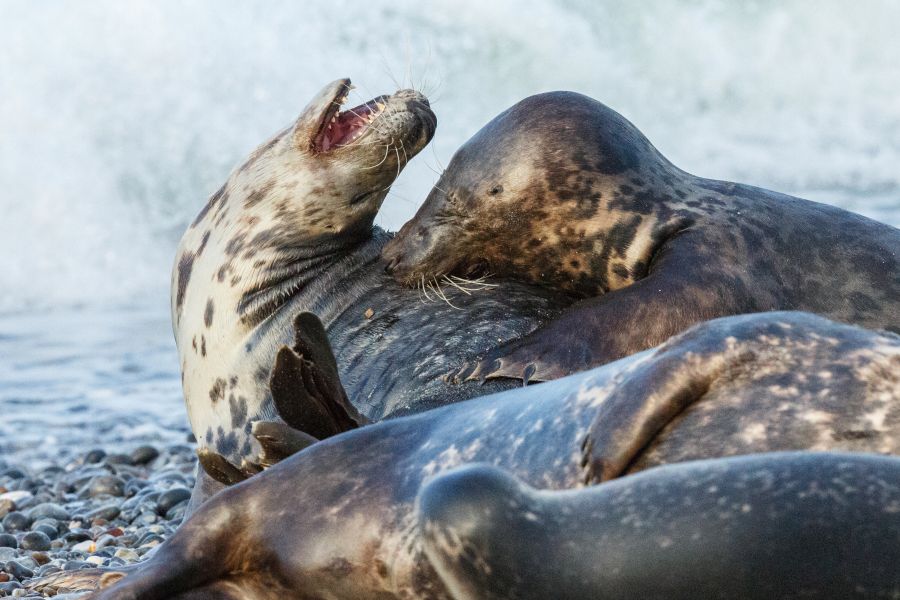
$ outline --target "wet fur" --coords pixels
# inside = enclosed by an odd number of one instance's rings
[[[384,252],[397,278],[409,284],[444,273],[466,272],[475,267],[578,294],[585,299],[530,336],[494,350],[464,376],[520,376],[530,367],[532,379],[553,378],[615,359],[652,346],[695,323],[724,315],[777,310],[805,310],[866,327],[900,331],[900,230],[841,209],[742,184],[702,179],[674,167],[628,120],[595,100],[568,91],[531,96],[501,114],[470,139],[455,155],[414,219],[406,224]]]
[[[383,421],[319,442],[245,482],[229,488],[202,506],[140,570],[96,597],[102,599],[138,596],[147,600],[230,583],[251,597],[267,598],[269,586],[286,598],[447,598],[447,591],[426,557],[414,510],[416,494],[432,477],[469,463],[486,463],[504,469],[529,486],[545,490],[584,488],[586,479],[582,448],[605,404],[621,389],[634,390],[633,403],[653,406],[656,401],[651,382],[645,380],[648,368],[671,366],[673,354],[683,365],[683,385],[695,378],[690,362],[693,351],[705,352],[707,360],[737,352],[748,357],[741,375],[725,369],[704,385],[709,396],[691,405],[675,426],[658,430],[649,451],[634,461],[635,471],[671,458],[728,456],[737,453],[809,449],[900,452],[900,388],[897,384],[900,336],[870,332],[803,313],[776,313],[725,318],[698,326],[666,345],[569,378],[492,395],[406,417]],[[751,445],[734,426],[738,423],[761,423],[779,434],[757,437]],[[874,412],[884,412],[884,418],[870,426],[871,436],[842,436]],[[807,420],[802,415],[809,410],[833,411],[834,419]],[[835,373],[825,389],[808,375],[826,371]],[[782,406],[795,407],[797,419],[782,418]],[[753,399],[733,408],[728,400],[736,396]],[[690,419],[690,410],[703,410],[703,419]],[[804,366],[782,372],[781,363]],[[845,350],[859,358],[843,360]],[[782,387],[773,390],[773,373]]]

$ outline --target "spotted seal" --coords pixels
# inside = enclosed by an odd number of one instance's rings
[[[424,95],[407,89],[340,112],[351,86],[348,78],[327,85],[309,104],[295,122],[256,149],[209,200],[181,239],[172,278],[171,309],[189,418],[205,465],[225,482],[242,476],[214,457],[222,457],[245,472],[264,467],[306,445],[311,440],[290,430],[273,402],[270,386],[273,376],[282,387],[282,409],[291,403],[290,388],[304,349],[297,345],[296,316],[310,310],[323,320],[340,366],[338,375],[358,411],[351,419],[379,420],[514,386],[456,389],[440,380],[447,370],[470,353],[525,334],[553,316],[571,299],[516,282],[502,283],[502,293],[476,296],[448,290],[454,306],[424,303],[416,291],[403,288],[385,273],[379,254],[391,235],[372,225],[379,207],[402,168],[432,137],[437,123]],[[196,496],[198,502],[221,487],[201,475]]]
[[[316,597],[445,598],[448,594],[424,552],[413,506],[420,487],[435,476],[468,463],[485,463],[504,469],[530,486],[546,490],[577,489],[605,477],[649,469],[665,461],[726,456],[741,453],[810,449],[897,453],[900,449],[900,337],[839,324],[805,313],[770,313],[726,318],[701,324],[659,347],[583,373],[535,386],[519,388],[357,428],[317,443],[211,498],[134,574],[97,596],[102,599],[123,597],[160,598]],[[685,408],[668,426],[654,421],[656,433],[645,451],[616,472],[594,466],[597,457],[619,456],[623,442],[604,434],[605,407],[611,403],[619,411],[618,396],[633,393],[632,401],[651,410],[667,401]],[[710,378],[697,379],[696,362],[700,360],[716,362]],[[652,378],[655,372],[670,372],[670,377],[658,383]]]
[[[435,478],[419,492],[417,514],[426,555],[456,600],[587,598],[694,600],[732,598],[767,600],[774,598],[888,598],[900,595],[900,573],[895,567],[900,555],[900,458],[861,454],[821,453],[777,453],[697,461],[655,468],[602,485],[575,491],[538,491],[494,467],[469,465]]]
[[[776,310],[803,310],[866,327],[900,331],[900,230],[841,209],[742,184],[705,179],[682,171],[667,160],[633,124],[600,102],[573,92],[552,92],[529,97],[497,116],[459,149],[418,212],[384,250],[397,279],[410,283],[478,268],[570,291],[584,298],[557,319],[524,338],[503,344],[460,372],[459,377],[511,377],[538,380],[551,379],[651,347],[695,323],[720,316]]]

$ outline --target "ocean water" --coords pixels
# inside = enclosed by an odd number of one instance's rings
[[[568,88],[596,97],[629,117],[676,164],[697,174],[755,184],[835,204],[900,226],[900,41],[900,4],[888,0],[859,3],[793,0],[744,2],[691,0],[629,3],[588,0],[494,0],[351,2],[116,0],[55,1],[5,0],[0,5],[0,349],[0,455],[47,455],[71,448],[183,437],[185,425],[175,352],[168,320],[168,281],[174,248],[185,226],[241,158],[266,137],[290,121],[321,86],[336,77],[353,77],[359,101],[409,84],[429,93],[440,121],[435,141],[404,172],[385,204],[378,223],[394,230],[410,217],[457,147],[494,115],[528,94]]]

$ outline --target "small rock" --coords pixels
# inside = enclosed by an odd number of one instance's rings
[[[63,571],[70,571],[79,570],[92,567],[89,563],[79,560],[69,560],[63,564]]]
[[[15,511],[16,507],[14,502],[12,500],[3,498],[5,499],[0,499],[0,519],[1,519],[11,512]]]
[[[54,519],[58,521],[66,521],[69,517],[68,512],[62,507],[57,504],[51,503],[41,503],[29,510],[28,515],[31,519],[36,520],[47,518]]]
[[[18,546],[16,538],[12,535],[5,533],[0,534],[0,548],[17,548]]]
[[[5,583],[0,583],[0,595],[10,595],[16,590],[23,589],[20,583],[12,581]]]
[[[16,504],[17,506],[24,501],[30,500],[33,496],[31,492],[24,490],[17,490],[15,491],[11,491],[0,494],[0,500],[9,500]]]
[[[63,540],[70,543],[75,542],[75,543],[84,541],[92,539],[88,531],[81,529],[75,529],[68,532],[63,536]]]
[[[0,478],[7,478],[15,480],[24,478],[26,475],[22,470],[15,468],[9,468],[0,472]]]
[[[89,452],[85,455],[84,462],[86,464],[93,464],[100,463],[106,456],[106,452],[100,449],[96,449]]]
[[[129,465],[133,464],[133,460],[129,455],[123,454],[108,454],[105,459],[106,464],[111,465]]]
[[[51,544],[51,540],[49,536],[40,531],[31,531],[23,536],[20,542],[20,549],[40,552],[50,550]]]
[[[72,550],[77,552],[90,553],[95,551],[96,549],[95,543],[90,539],[78,543],[72,546]]]
[[[164,514],[177,505],[189,499],[191,495],[190,489],[182,488],[173,488],[160,495],[157,501],[157,507],[160,514]]]
[[[10,576],[6,573],[0,572],[0,583],[4,583],[9,581],[10,580]]]
[[[104,562],[104,558],[100,556],[90,556],[85,559],[85,562],[87,562],[97,566],[102,566]]]
[[[97,476],[92,478],[88,485],[88,495],[92,497],[96,497],[104,495],[117,496],[123,496],[125,483],[121,478],[114,476]]]
[[[42,552],[32,552],[31,558],[35,561],[37,565],[43,566],[50,562],[50,557],[46,554]]]
[[[156,459],[159,455],[159,451],[155,448],[151,446],[140,446],[132,451],[130,456],[133,464],[144,465]]]
[[[57,529],[45,524],[40,524],[42,525],[33,526],[32,529],[33,532],[40,532],[47,536],[49,539],[53,540],[57,538],[59,533]]]
[[[16,511],[10,513],[3,518],[2,523],[5,530],[9,532],[24,531],[28,530],[32,521],[26,514]]]
[[[0,566],[1,564],[14,559],[18,557],[18,553],[16,549],[12,547],[0,547]]]
[[[123,559],[128,562],[133,562],[137,561],[139,557],[138,553],[134,550],[129,548],[119,548],[115,553],[115,557]]]
[[[18,562],[16,561],[8,561],[3,569],[13,577],[13,578],[21,580],[33,577],[33,571],[27,568]]]
[[[111,545],[116,545],[117,541],[115,537],[108,534],[104,534],[97,539],[95,543],[97,549],[101,549]]]
[[[120,508],[115,505],[108,505],[96,509],[86,514],[85,517],[92,521],[96,519],[103,519],[109,521],[118,517],[121,512]]]

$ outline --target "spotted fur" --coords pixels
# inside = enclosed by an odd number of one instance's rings
[[[496,394],[358,428],[317,443],[236,487],[224,491],[198,510],[138,572],[98,595],[98,600],[125,597],[161,598],[192,590],[199,594],[230,581],[236,598],[267,583],[283,598],[449,598],[448,591],[424,553],[422,531],[417,526],[414,501],[423,484],[460,466],[481,462],[495,466],[540,490],[573,490],[585,488],[581,446],[607,403],[624,389],[636,405],[652,409],[659,396],[649,373],[664,371],[683,388],[698,380],[691,357],[700,352],[707,361],[733,363],[731,356],[749,355],[746,360],[699,381],[709,394],[685,412],[708,405],[704,419],[684,418],[659,431],[648,454],[673,460],[692,452],[710,458],[742,453],[813,448],[900,452],[900,394],[895,367],[900,356],[900,336],[879,334],[802,313],[774,313],[725,318],[698,326],[666,345],[562,380]],[[818,410],[835,414],[833,420],[782,419],[779,407],[787,403],[800,415]],[[831,435],[863,422],[876,434],[849,442]],[[612,503],[624,514],[645,510],[649,519],[658,504],[647,504],[639,494],[633,504]],[[760,423],[779,435],[753,436],[754,444],[746,445],[746,426]],[[531,543],[531,537],[516,527],[507,531],[516,543]],[[895,481],[890,503],[872,505],[897,512]],[[826,389],[812,375],[833,372]],[[599,486],[595,489],[620,489],[634,479],[623,478],[616,488]],[[732,408],[729,399],[737,396],[747,400]],[[667,497],[683,507],[690,506],[671,494]],[[590,530],[602,539],[601,523]],[[635,471],[651,464],[635,461]],[[565,519],[562,509],[549,517]],[[639,532],[631,538],[636,542],[646,538]],[[685,523],[709,523],[684,517]]]
[[[459,150],[414,218],[400,232],[383,252],[398,280],[412,283],[444,273],[470,273],[474,268],[566,290],[587,299],[529,337],[495,349],[461,376],[521,376],[530,369],[532,379],[554,378],[647,348],[700,321],[725,315],[774,310],[804,310],[867,327],[900,331],[900,230],[836,208],[741,184],[697,178],[673,166],[627,119],[600,103],[576,93],[556,92],[529,97],[496,117]]]
[[[358,143],[321,152],[310,142],[325,125],[320,120],[349,89],[349,80],[339,80],[327,86],[294,123],[259,147],[212,196],[185,233],[178,248],[172,279],[172,319],[183,372],[183,387],[190,420],[201,447],[211,447],[238,463],[256,452],[248,433],[251,420],[276,420],[267,391],[268,374],[278,347],[294,337],[289,326],[280,332],[273,330],[260,340],[258,328],[289,300],[297,298],[322,271],[313,267],[337,262],[371,234],[372,222],[391,184],[406,162],[430,140],[435,121],[423,95],[405,89],[384,100],[385,110]],[[311,309],[317,296],[304,298]]]

